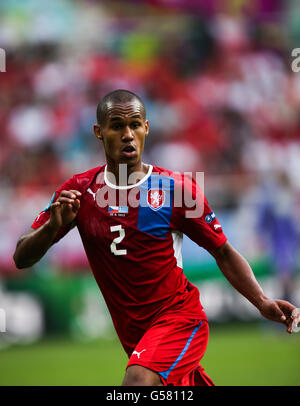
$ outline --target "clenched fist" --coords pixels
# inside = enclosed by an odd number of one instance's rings
[[[55,203],[51,204],[50,209],[50,220],[49,225],[54,229],[58,229],[62,226],[70,223],[74,220],[77,215],[78,211],[80,207],[80,201],[81,193],[76,190],[63,190],[60,194],[58,198]]]

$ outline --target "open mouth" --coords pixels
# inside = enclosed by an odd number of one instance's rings
[[[129,144],[123,148],[122,151],[128,152],[132,152],[135,151],[135,147],[131,144]]]
[[[133,145],[129,144],[130,145],[126,145],[122,150],[122,152],[125,156],[130,157],[134,155],[135,155],[136,151],[135,147]]]

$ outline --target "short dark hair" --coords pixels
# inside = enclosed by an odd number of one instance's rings
[[[96,113],[97,117],[97,121],[99,125],[103,125],[105,123],[107,115],[107,105],[110,103],[124,103],[128,102],[137,101],[141,104],[142,110],[143,118],[146,119],[146,109],[144,103],[140,97],[134,93],[130,91],[122,89],[117,89],[107,94],[102,98],[98,104]]]

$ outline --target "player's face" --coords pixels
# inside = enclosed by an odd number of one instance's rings
[[[143,150],[144,148],[145,137],[149,131],[149,123],[144,118],[142,107],[138,101],[127,102],[129,103],[115,104],[107,105],[107,115],[105,123],[101,126],[97,125],[94,126],[95,134],[97,138],[103,141],[107,162],[113,164],[125,163],[131,166],[136,166],[140,164]]]

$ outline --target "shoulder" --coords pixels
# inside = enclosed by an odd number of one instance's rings
[[[97,174],[103,171],[104,171],[105,165],[103,165],[88,170],[84,172],[75,174],[73,176],[70,180],[71,180],[73,185],[74,185],[74,188],[79,188],[77,189],[81,190],[85,188],[88,187],[95,178]]]
[[[161,177],[165,177],[171,179],[172,179],[173,182],[175,187],[185,188],[190,186],[195,183],[195,180],[192,174],[193,173],[188,172],[182,173],[177,171],[173,171],[168,169],[156,166],[153,165],[152,175],[158,175]]]
[[[183,198],[187,204],[193,205],[195,201],[202,202],[201,204],[206,202],[206,198],[204,192],[204,176],[198,176],[197,172],[195,177],[192,172],[184,172],[184,173],[172,171],[162,167],[153,166],[153,174],[157,174],[160,178],[165,176],[165,182],[164,179],[162,185],[170,185],[176,197]],[[199,172],[200,175],[203,173]]]
[[[169,170],[169,169],[164,168],[156,166],[153,165],[152,175],[158,175],[162,177],[166,177],[171,178],[177,181],[182,181],[183,177],[183,174],[179,172]]]

